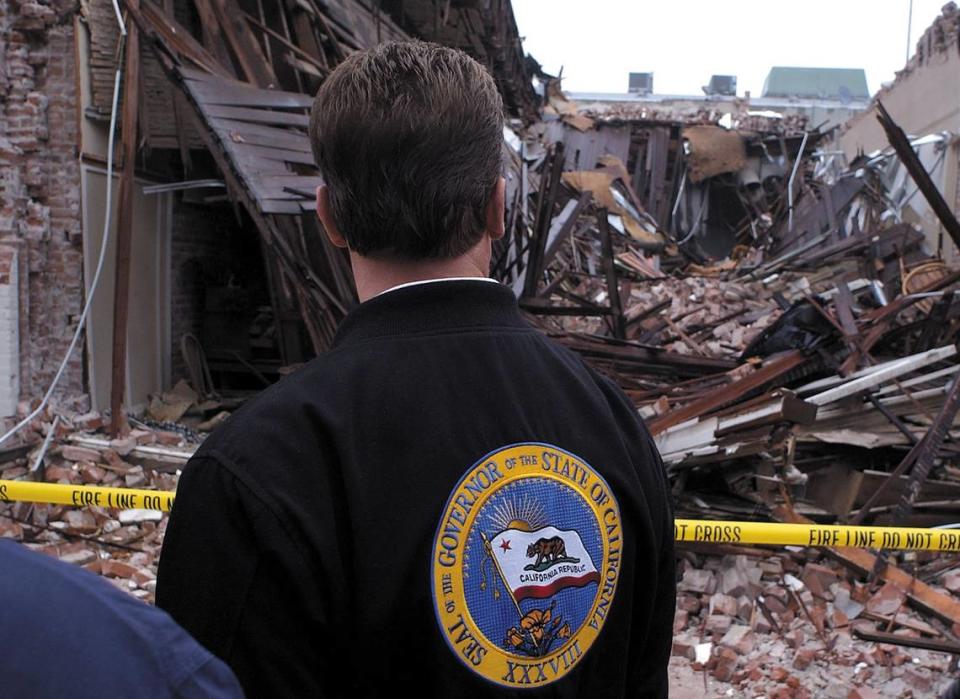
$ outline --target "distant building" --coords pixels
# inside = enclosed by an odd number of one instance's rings
[[[811,127],[819,127],[824,130],[839,126],[867,108],[870,99],[864,71],[860,69],[774,67],[766,79],[763,96],[755,97],[748,93],[741,97],[737,96],[737,80],[735,75],[713,75],[701,95],[658,94],[653,92],[653,73],[630,73],[627,93],[572,92],[568,95],[585,111],[601,115],[606,111],[648,111],[664,118],[672,114],[678,118],[704,110],[734,114],[755,113],[800,117]]]
[[[867,87],[865,71],[861,69],[786,67],[772,67],[764,83],[763,97],[780,98],[835,100],[845,104],[855,101],[868,101],[871,96]]]

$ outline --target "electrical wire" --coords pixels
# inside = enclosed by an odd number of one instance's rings
[[[114,83],[108,141],[106,196],[102,241],[97,266],[87,294],[87,299],[68,349],[48,389],[45,393],[38,407],[0,437],[0,444],[2,444],[28,424],[45,409],[63,374],[76,347],[84,328],[87,317],[91,308],[94,295],[98,287],[108,248],[112,206],[112,189],[115,133],[121,76],[121,68],[118,62]],[[121,42],[125,43],[126,30],[118,14],[121,33]],[[125,163],[124,167],[132,167],[132,163]]]
[[[112,0],[113,7],[115,14],[119,27],[120,35],[122,39],[126,37],[127,33],[125,25],[123,20],[121,11],[118,0]]]

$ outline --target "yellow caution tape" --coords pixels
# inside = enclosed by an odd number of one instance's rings
[[[676,541],[735,544],[763,544],[780,546],[789,545],[809,547],[866,548],[901,550],[919,550],[960,552],[960,530],[894,527],[858,526],[725,521],[678,520],[674,524]]]
[[[78,506],[94,506],[118,509],[148,509],[168,511],[172,508],[175,492],[111,487],[81,486],[23,481],[0,480],[0,502],[13,502],[18,501]]]
[[[777,546],[834,547],[960,552],[960,530],[915,528],[830,525],[676,519],[674,524],[676,541],[741,545],[760,544]],[[169,512],[174,502],[175,492],[124,488],[68,485],[22,481],[0,480],[0,502],[31,502],[78,506],[95,506],[118,509],[149,509]]]

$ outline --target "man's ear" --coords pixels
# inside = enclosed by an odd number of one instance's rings
[[[505,233],[505,180],[501,175],[498,179],[487,207],[486,212],[486,231],[491,240],[497,240],[503,237]]]
[[[326,185],[319,185],[316,191],[316,209],[317,215],[329,239],[334,246],[341,248],[348,248],[347,241],[340,231],[333,217],[329,197],[329,192]]]

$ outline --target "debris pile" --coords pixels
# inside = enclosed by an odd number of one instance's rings
[[[855,517],[857,522],[929,525],[960,516],[960,501],[944,503],[944,495],[960,484],[948,460],[956,453],[950,432],[957,414],[955,335],[960,326],[960,307],[952,303],[960,276],[932,254],[929,241],[913,223],[929,208],[958,243],[960,226],[928,178],[918,151],[943,151],[950,140],[942,135],[909,140],[881,107],[879,117],[892,146],[842,167],[834,151],[816,149],[822,133],[742,132],[704,124],[576,121],[577,112],[555,91],[547,91],[554,118],[507,139],[512,192],[507,234],[496,252],[495,274],[515,289],[521,305],[546,332],[577,351],[621,385],[647,419],[675,485],[681,516],[771,516],[777,506],[792,505],[801,513],[825,521]],[[909,483],[910,501],[895,505]]]
[[[672,654],[675,662],[685,662],[702,680],[687,675],[682,684],[692,688],[702,683],[703,689],[729,686],[745,696],[834,698],[894,696],[899,697],[939,696],[955,675],[956,655],[960,650],[950,624],[939,618],[922,617],[907,607],[908,592],[895,582],[878,581],[875,586],[860,582],[813,550],[775,552],[758,549],[738,549],[742,553],[702,556],[689,550],[683,550]],[[918,579],[938,578],[939,585],[926,587],[923,592],[956,603],[952,593],[960,591],[959,572],[939,577],[942,558],[917,567]]]
[[[748,344],[773,322],[779,314],[778,306],[760,282],[734,282],[705,277],[688,276],[684,277],[662,276],[654,280],[622,285],[629,292],[624,301],[625,339],[660,348],[671,353],[699,357],[738,359]],[[603,332],[603,321],[593,318],[573,318],[565,322],[566,329],[579,333],[598,334]],[[599,305],[605,300],[605,289],[593,289],[581,279],[579,286],[584,286],[584,295],[592,291],[594,295],[590,300]]]
[[[949,149],[949,134],[909,139],[879,105],[879,118],[891,147],[846,163],[814,132],[724,130],[698,116],[697,121],[582,113],[550,94],[555,120],[529,129],[511,145],[514,201],[495,271],[538,325],[623,386],[648,422],[670,476],[678,517],[698,519],[763,519],[929,527],[960,521],[960,471],[957,467],[958,349],[960,274],[936,255],[941,245],[917,224],[935,215],[947,237],[960,245],[960,226],[926,173]],[[948,656],[960,652],[960,606],[956,557],[861,550],[793,550],[777,553],[714,544],[685,545],[674,654],[720,682],[762,696],[848,696],[852,678],[856,696],[927,696],[945,687],[957,669]]]
[[[124,437],[111,440],[103,431],[106,420],[98,413],[74,414],[54,413],[48,409],[21,432],[21,444],[0,447],[0,480],[31,480],[59,484],[120,487],[174,491],[179,471],[199,445],[187,439],[196,434],[184,425],[172,425],[177,431],[136,426]],[[34,549],[95,572],[135,597],[152,603],[154,598],[157,564],[167,519],[166,512],[144,509],[110,509],[89,505],[81,507],[34,503],[0,501],[0,537],[14,538]],[[34,407],[23,403],[20,408],[20,418],[30,413]]]

